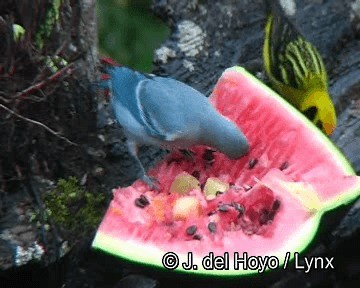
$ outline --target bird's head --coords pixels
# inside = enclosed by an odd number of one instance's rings
[[[243,133],[242,133],[236,125],[232,123],[234,125],[229,125],[227,130],[223,130],[222,132],[222,136],[224,141],[222,141],[222,146],[219,147],[221,152],[228,156],[231,159],[238,159],[240,158],[249,151],[249,144],[247,139]]]
[[[101,81],[102,85],[99,86],[103,88],[104,88],[103,96],[107,103],[108,101],[109,103],[110,98],[109,81],[111,77],[107,72],[107,68],[112,67],[117,67],[122,65],[118,63],[114,60],[108,57],[101,57],[100,59],[100,63],[105,71],[105,72],[101,74]]]
[[[241,157],[248,152],[249,148],[249,144],[247,139],[240,129],[233,122],[226,118],[222,116],[216,116],[208,119],[204,125],[203,135],[202,140],[203,144],[207,145],[216,149],[222,153],[226,155],[231,159],[237,159]]]
[[[329,95],[327,91],[321,90],[315,90],[317,91],[312,91],[302,104],[300,109],[311,121],[315,123],[316,126],[326,133],[329,137],[333,132],[336,126],[336,115],[335,108]]]

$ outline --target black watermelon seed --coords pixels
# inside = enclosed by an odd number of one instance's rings
[[[280,200],[276,199],[273,203],[272,208],[273,211],[277,211],[280,207],[280,202],[281,204]]]
[[[149,200],[147,199],[145,195],[141,195],[140,197],[135,199],[135,204],[137,207],[144,208],[146,206],[150,204]]]
[[[261,213],[267,215],[269,214],[269,210],[267,209],[263,209],[262,208]]]
[[[260,225],[263,225],[267,223],[268,221],[268,215],[264,214],[261,214],[259,219]]]
[[[275,211],[271,210],[273,211],[269,211],[271,212],[268,214],[268,222],[272,222],[275,216]]]
[[[144,208],[146,205],[142,203],[143,202],[139,199],[141,198],[136,198],[135,201],[135,205],[140,208]]]
[[[222,212],[228,212],[229,210],[229,206],[226,204],[221,204],[218,208],[219,211]]]
[[[194,241],[195,240],[201,240],[202,237],[200,236],[202,235],[196,234],[193,236]]]
[[[179,150],[185,158],[192,160],[193,160],[195,154],[192,150],[186,149],[179,149]]]
[[[245,191],[248,191],[253,188],[252,187],[251,185],[246,184],[244,185],[243,186],[243,187]]]
[[[263,209],[260,214],[259,221],[261,225],[263,225],[267,223],[269,219],[268,214],[269,216],[269,211],[267,209]]]
[[[286,161],[282,163],[279,169],[282,171],[288,168],[289,165],[287,161]]]
[[[205,183],[201,183],[200,185],[200,189],[203,190],[205,186]]]
[[[145,206],[149,204],[150,204],[150,203],[146,196],[145,195],[141,195],[139,199],[140,199],[140,200]]]
[[[214,195],[218,196],[222,194],[224,194],[224,192],[220,191],[216,191],[216,194]]]
[[[211,222],[208,224],[208,228],[211,233],[216,233],[217,227],[216,223],[215,222]]]
[[[209,162],[215,161],[214,160],[214,151],[209,149],[206,149],[203,154],[202,157],[205,160]]]
[[[199,180],[200,176],[200,171],[196,170],[194,170],[191,175],[194,177]]]
[[[249,166],[248,164],[249,169],[253,169],[256,165],[258,163],[258,159],[257,158],[253,158],[255,159],[251,159],[249,162]]]
[[[189,226],[186,230],[186,234],[190,236],[194,235],[196,233],[197,229],[198,228],[194,225]]]
[[[236,202],[232,202],[232,206],[236,209],[235,210],[239,212],[239,216],[242,216],[244,214],[245,210],[245,208],[240,204]]]

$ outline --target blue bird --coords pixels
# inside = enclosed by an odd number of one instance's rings
[[[185,149],[195,145],[205,145],[216,149],[233,159],[239,158],[247,152],[249,147],[247,139],[236,125],[220,114],[212,105],[206,96],[186,84],[173,79],[138,72],[123,66],[109,67],[106,72],[111,76],[104,84],[110,89],[111,104],[118,123],[123,127],[127,141],[129,151],[140,167],[142,175],[141,179],[152,188],[156,188],[152,180],[146,173],[142,164],[138,157],[138,146],[144,144],[167,148]]]

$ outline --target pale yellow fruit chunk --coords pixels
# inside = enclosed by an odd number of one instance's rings
[[[311,212],[315,212],[319,211],[322,205],[321,200],[320,200],[316,191],[312,186],[312,184],[299,182],[300,183],[295,183],[283,181],[279,181],[279,184],[283,185],[283,187],[288,189],[292,196],[299,200],[305,208]]]
[[[282,194],[283,197],[289,196],[293,197],[299,201],[305,209],[306,209],[311,213],[315,213],[323,208],[323,202],[320,198],[315,188],[310,183],[302,182],[293,182],[288,180],[286,176],[283,172],[276,169],[271,169],[262,179],[257,181],[261,184],[275,192]]]
[[[196,197],[192,196],[184,196],[182,197],[177,199],[173,207],[173,216],[175,220],[185,220],[190,217],[197,217],[200,215],[201,211],[201,206],[199,201]]]
[[[200,185],[199,181],[193,176],[186,172],[181,172],[183,173],[178,174],[175,179],[172,183],[170,188],[170,192],[174,194],[174,192],[179,194],[184,195],[188,194],[191,190],[195,189],[199,189]]]
[[[215,177],[209,177],[207,180],[203,190],[205,197],[207,200],[211,200],[215,198],[217,193],[220,192],[224,193],[225,192],[229,189],[229,184],[225,182],[224,182],[219,179]]]

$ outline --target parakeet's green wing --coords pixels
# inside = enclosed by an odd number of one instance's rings
[[[310,82],[315,82],[316,86],[322,87],[326,88],[326,73],[324,65],[319,54],[312,44],[305,40],[303,36],[299,33],[291,22],[286,18],[275,15],[268,20],[272,22],[269,25],[269,44],[271,67],[270,66],[271,72],[274,78],[285,85],[298,89],[305,89],[309,86]]]

